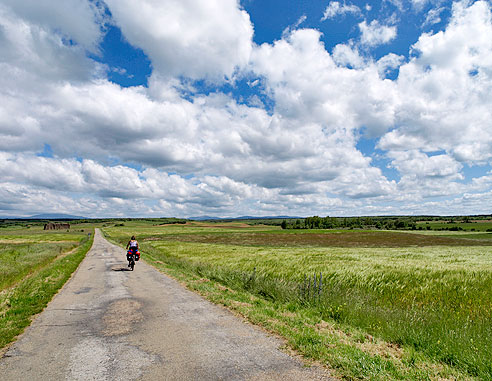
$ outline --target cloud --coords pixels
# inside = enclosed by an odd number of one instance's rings
[[[400,185],[406,182],[411,181],[433,182],[442,186],[443,180],[447,182],[457,180],[463,180],[463,176],[460,172],[463,166],[453,158],[446,154],[441,154],[430,156],[416,150],[409,150],[405,151],[392,151],[387,154],[393,159],[391,165],[397,169],[400,173],[404,174],[402,179]],[[430,189],[428,184],[426,184],[425,190]],[[416,187],[411,188],[418,189]]]
[[[305,114],[288,118],[270,116],[262,109],[240,106],[226,96],[215,96],[203,97],[190,102],[183,99],[172,102],[161,102],[150,100],[142,89],[135,88],[123,89],[116,85],[104,81],[88,85],[80,86],[65,85],[54,90],[49,98],[30,109],[29,118],[35,122],[32,128],[26,125],[24,131],[18,131],[15,140],[20,150],[35,152],[40,150],[47,141],[56,154],[68,158],[75,156],[109,162],[111,157],[116,157],[123,162],[132,162],[173,172],[222,175],[234,180],[269,188],[289,188],[308,181],[323,181],[333,179],[349,165],[364,166],[368,165],[354,148],[354,139],[350,131],[334,130],[325,135],[322,125],[303,120]],[[55,132],[51,126],[61,125],[65,127]],[[59,186],[51,176],[45,180]]]
[[[430,9],[427,13],[426,18],[422,26],[433,25],[441,22],[441,14],[445,9],[444,7],[440,7],[438,8]]]
[[[321,21],[326,21],[324,20],[335,18],[336,16],[343,15],[349,13],[360,16],[361,12],[360,8],[355,5],[350,4],[348,5],[344,3],[340,5],[340,2],[336,1],[331,1],[325,10]]]
[[[423,34],[413,46],[409,60],[392,52],[375,61],[364,48],[390,41],[397,29],[374,22],[361,24],[361,41],[335,46],[330,55],[318,30],[306,28],[286,31],[280,40],[258,46],[251,43],[252,27],[249,17],[236,1],[216,2],[140,2],[142,20],[131,17],[136,1],[107,2],[113,17],[131,43],[142,48],[151,59],[153,72],[147,85],[124,88],[106,79],[109,68],[89,58],[86,50],[96,51],[104,27],[97,3],[80,1],[82,18],[65,27],[51,15],[31,14],[25,2],[0,5],[0,166],[4,180],[0,186],[0,211],[15,210],[30,214],[51,209],[73,214],[107,216],[127,215],[186,216],[203,214],[224,215],[257,214],[328,214],[333,215],[418,212],[423,210],[416,200],[432,210],[451,210],[450,200],[467,202],[471,210],[479,210],[479,198],[490,199],[491,174],[474,178],[464,178],[464,167],[491,164],[492,140],[490,132],[492,76],[492,24],[489,4],[483,1],[455,3],[449,25],[441,32]],[[219,88],[203,94],[192,79],[221,82],[224,78],[245,79],[255,92],[245,105]],[[375,143],[379,152],[362,154],[359,144],[366,138]],[[36,156],[47,143],[53,151],[51,159]],[[399,69],[395,80],[386,79],[388,72]],[[44,2],[45,12],[57,5],[53,2]],[[273,105],[267,111],[259,96]],[[221,17],[217,7],[223,6],[226,17]],[[160,28],[162,21],[177,28]]]
[[[277,42],[273,45],[265,44],[255,51],[252,61],[256,74],[266,77],[268,89],[272,94],[276,105],[276,111],[284,118],[295,118],[298,126],[311,122],[323,126],[323,130],[344,134],[348,131],[347,139],[353,143],[353,138],[349,133],[363,124],[370,130],[375,129],[380,131],[391,126],[394,121],[394,103],[397,99],[391,82],[379,80],[376,66],[371,64],[356,70],[338,66],[334,59],[325,49],[320,40],[320,32],[305,29],[293,32],[288,38]],[[390,95],[395,95],[391,100]]]
[[[154,169],[137,170],[123,166],[104,166],[91,160],[78,161],[73,159],[41,158],[30,155],[11,155],[2,154],[0,158],[0,168],[4,174],[4,180],[0,189],[0,210],[4,213],[13,210],[24,215],[50,210],[56,210],[66,213],[105,217],[110,216],[171,216],[178,212],[180,216],[187,216],[210,213],[226,215],[232,212],[249,215],[254,209],[260,213],[289,211],[294,204],[300,210],[306,211],[314,206],[324,208],[330,205],[342,205],[338,199],[319,195],[286,195],[276,190],[271,190],[235,181],[223,176],[206,176],[186,179],[178,175],[173,175]]]
[[[178,203],[192,204],[216,208],[231,207],[233,201],[257,196],[260,191],[253,186],[236,182],[228,178],[206,176],[202,178],[186,179],[177,175],[170,175],[165,172],[154,169],[147,169],[140,171],[121,165],[111,166],[104,166],[92,160],[79,161],[72,159],[44,158],[28,155],[1,154],[0,159],[0,168],[4,174],[4,184],[2,188],[6,191],[11,188],[24,189],[29,192],[45,194],[92,194],[95,199],[124,200],[123,204],[128,204],[128,200],[144,202],[146,200],[163,200],[168,205],[174,205]],[[3,199],[14,201],[23,199],[16,196],[7,196]]]
[[[294,27],[296,28],[300,26],[305,20],[306,22],[307,17],[306,15],[302,15],[295,24]]]
[[[99,43],[103,37],[104,8],[99,1],[65,0],[61,2],[56,0],[45,0],[41,1],[35,0],[3,0],[0,10],[7,7],[21,18],[35,24],[40,28],[48,31],[66,39],[71,40],[88,50],[92,52],[97,52]]]
[[[376,64],[380,75],[383,78],[392,70],[399,68],[404,61],[406,57],[392,53],[389,53],[378,60]]]
[[[282,38],[284,38],[294,31],[294,30],[298,29],[299,26],[306,21],[307,17],[306,15],[302,15],[296,22],[294,25],[291,25],[284,29],[282,33]]]
[[[247,64],[252,48],[253,28],[248,14],[240,8],[237,0],[170,0],[158,2],[151,0],[105,0],[114,20],[121,29],[125,37],[133,46],[141,48],[151,59],[153,68],[163,76],[183,76],[195,79],[206,78],[213,81],[221,81],[224,77],[231,78],[237,68]]]
[[[331,184],[348,168],[362,172],[371,165],[357,150],[354,131],[360,123],[379,129],[392,124],[379,98],[390,91],[391,84],[380,82],[374,67],[360,73],[337,67],[320,42],[320,34],[312,30],[298,30],[274,46],[267,45],[256,50],[252,68],[261,77],[265,77],[276,102],[276,109],[272,116],[262,109],[239,104],[225,94],[213,94],[186,99],[181,96],[178,87],[155,76],[151,79],[149,89],[141,87],[122,88],[101,78],[91,78],[91,61],[85,69],[87,80],[75,80],[69,75],[65,81],[48,81],[36,65],[26,66],[25,75],[37,84],[31,87],[29,80],[21,81],[14,74],[0,94],[3,100],[0,115],[11,128],[2,128],[4,151],[40,152],[47,143],[58,157],[69,160],[75,156],[102,163],[109,163],[114,160],[124,163],[133,163],[165,171],[202,176],[213,175],[259,187],[294,193],[309,182],[328,182],[328,189],[342,190]],[[64,187],[48,176],[44,186],[36,176],[29,180],[38,186]],[[372,88],[362,100],[350,90],[358,86]],[[98,193],[100,197],[123,197],[126,190]],[[376,194],[387,189],[376,184],[374,192],[366,190],[352,194]],[[26,56],[32,57],[36,47],[27,44]],[[319,84],[320,94],[312,92],[313,82]],[[371,176],[385,182],[380,172],[375,171]],[[7,66],[14,68],[18,63],[13,59]],[[39,56],[39,65],[44,64],[44,56]],[[30,107],[25,107],[25,99],[30,99]],[[285,74],[277,78],[280,67]],[[64,52],[74,48],[63,45]]]
[[[35,87],[39,85],[35,81],[38,77],[42,78],[44,83],[51,81],[75,80],[74,81],[86,80],[96,73],[96,65],[86,57],[84,49],[79,46],[65,43],[62,34],[53,31],[53,27],[42,24],[36,24],[15,14],[12,9],[0,5],[0,50],[2,70],[0,74],[2,78],[2,88],[10,87],[15,94],[15,87],[21,88],[25,86]],[[88,41],[87,44],[92,44],[96,41]]]
[[[337,65],[350,67],[355,68],[362,68],[367,65],[366,60],[360,54],[360,53],[355,45],[348,43],[350,44],[340,44],[336,45],[332,52],[333,58]]]
[[[433,0],[410,0],[412,5],[415,10],[420,11],[429,3]]]
[[[370,163],[355,148],[356,141],[354,133],[360,126],[365,125],[369,135],[392,125],[394,115],[392,111],[393,104],[385,104],[384,99],[393,92],[391,83],[380,80],[375,66],[369,65],[357,71],[338,66],[319,40],[320,34],[312,30],[300,30],[292,33],[286,40],[278,41],[274,45],[264,44],[254,53],[253,62],[257,74],[265,77],[268,88],[272,95],[276,105],[273,125],[291,146],[297,141],[302,151],[291,151],[284,149],[294,161],[285,163],[291,169],[291,173],[296,174],[296,164],[308,164],[304,170],[301,166],[304,179],[314,181],[330,180],[339,181],[343,173],[348,172],[367,171],[371,173]],[[380,187],[375,182],[373,193],[384,192],[390,188]],[[370,177],[375,180],[379,177],[382,182],[387,182],[380,173],[373,172]],[[283,180],[293,185],[290,175],[283,175]],[[352,179],[356,183],[363,181],[360,177]],[[280,148],[277,140],[272,146]],[[261,141],[268,142],[263,136]],[[356,87],[359,91],[353,92]]]
[[[399,76],[397,82],[398,92],[405,95],[401,108],[398,112],[398,127],[381,138],[379,147],[385,150],[418,149],[426,151],[444,150],[460,162],[471,164],[484,164],[492,160],[492,136],[489,132],[492,106],[490,97],[486,96],[492,89],[492,41],[485,36],[492,35],[492,20],[490,7],[486,2],[478,1],[469,6],[464,2],[455,3],[451,20],[446,30],[433,34],[423,34],[413,47],[416,54],[409,62],[400,66]]]
[[[369,130],[386,128],[392,124],[391,111],[381,106],[382,97],[391,92],[391,83],[380,82],[375,66],[360,73],[337,67],[320,42],[319,35],[311,30],[298,30],[274,47],[267,45],[256,52],[255,65],[258,74],[268,79],[268,86],[275,99],[276,109],[272,116],[260,108],[241,105],[226,95],[197,96],[192,100],[182,98],[177,91],[170,90],[156,97],[151,95],[153,90],[140,87],[126,88],[101,80],[82,83],[63,83],[51,86],[47,95],[35,89],[25,90],[21,97],[4,97],[20,109],[19,128],[5,141],[5,150],[21,150],[25,152],[39,152],[47,142],[61,158],[80,157],[108,163],[116,158],[123,163],[134,163],[163,170],[185,174],[225,176],[233,180],[271,189],[296,187],[309,182],[332,181],[348,168],[368,168],[371,164],[357,151],[354,130],[363,122]],[[366,94],[362,99],[350,90],[358,86],[368,87]],[[29,109],[22,109],[22,101],[27,97],[33,100]],[[312,84],[317,84],[319,92],[312,93]],[[278,69],[282,69],[283,75],[277,79]],[[380,173],[373,176],[383,179]]]
[[[379,20],[373,20],[369,25],[365,20],[358,24],[361,34],[361,43],[363,46],[374,47],[380,45],[385,44],[396,38],[397,32],[397,26],[392,26],[380,25]]]
[[[398,9],[399,12],[404,12],[405,10],[404,3],[403,5],[403,0],[387,0],[388,2]],[[417,0],[415,1],[420,1],[418,0]],[[410,0],[412,1],[414,0]],[[425,1],[427,0],[423,0]]]

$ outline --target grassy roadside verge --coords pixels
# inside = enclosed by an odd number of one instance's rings
[[[308,309],[319,318],[319,323],[332,322],[338,326],[356,327],[371,336],[382,338],[388,342],[426,356],[430,362],[447,365],[466,374],[483,379],[492,379],[492,359],[491,292],[490,254],[487,248],[412,248],[407,251],[400,249],[332,249],[259,248],[167,241],[146,241],[143,251],[152,253],[159,261],[178,264],[205,278],[212,279],[235,290],[243,289],[266,300],[288,305],[292,313]],[[323,270],[323,291],[317,300],[302,298],[298,291],[303,272],[314,272]]]
[[[423,354],[408,347],[404,347],[375,338],[361,330],[339,323],[331,319],[322,318],[318,310],[309,305],[301,306],[294,302],[288,303],[276,301],[257,293],[254,289],[248,290],[217,279],[213,270],[201,265],[193,265],[182,260],[165,256],[154,250],[146,250],[144,258],[147,262],[178,280],[187,287],[215,303],[223,305],[255,324],[286,339],[287,347],[299,353],[309,360],[327,365],[334,370],[335,375],[343,379],[406,380],[455,379],[461,380],[474,378],[448,365],[434,362]]]
[[[78,241],[72,242],[46,243],[33,242],[8,244],[0,245],[1,258],[0,265],[0,274],[2,274],[0,281],[0,291],[12,287],[18,282],[31,275],[34,274],[60,256],[71,251],[79,245]]]
[[[52,262],[43,267],[16,283],[13,287],[5,289],[0,292],[0,348],[3,348],[14,340],[31,322],[32,316],[41,312],[52,298],[71,276],[85,256],[92,245],[94,234],[82,240],[77,248],[65,255],[61,255]]]

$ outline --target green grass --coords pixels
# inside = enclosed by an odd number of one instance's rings
[[[48,232],[44,234],[17,229],[9,231],[1,231],[0,238],[0,272],[2,276],[0,280],[0,348],[4,347],[11,342],[30,324],[32,316],[42,311],[47,304],[68,279],[80,263],[92,244],[93,236],[87,237],[88,228],[85,232],[72,233]]]
[[[486,232],[488,229],[492,229],[492,220],[484,221],[475,221],[467,223],[461,222],[446,222],[442,221],[430,222],[421,222],[417,224],[417,228],[421,226],[425,229],[428,225],[433,230],[453,228],[454,227],[462,228],[464,232],[465,231],[469,231]]]
[[[412,235],[401,233],[398,247],[387,247],[389,236],[383,232],[373,232],[368,247],[317,247],[309,246],[309,232],[298,233],[298,244],[284,247],[286,234],[279,234],[278,230],[220,229],[192,227],[162,228],[137,225],[120,229],[108,228],[104,231],[117,242],[125,245],[129,235],[138,234],[144,256],[157,266],[164,266],[176,276],[184,277],[189,286],[238,310],[250,319],[286,337],[294,348],[311,358],[325,362],[346,378],[419,379],[444,377],[492,379],[492,247],[483,242],[478,246],[466,246],[467,239],[460,240],[461,246],[457,246],[456,237],[442,237],[441,246],[418,246],[405,244],[413,241]],[[304,274],[323,273],[323,292],[314,300],[298,290],[304,285]],[[340,238],[364,246],[364,240],[357,241],[357,232],[339,231]],[[377,352],[378,344],[382,352],[394,345],[400,355],[395,358]],[[242,295],[244,300],[253,297],[256,302],[236,300],[230,295]],[[374,337],[379,344],[364,343],[365,336]],[[205,290],[215,284],[220,292]],[[328,330],[316,329],[317,325],[333,327]],[[212,282],[197,282],[201,277]],[[234,292],[220,291],[224,286]],[[452,246],[443,246],[448,241]]]
[[[492,233],[490,232],[484,233],[480,232],[476,232],[468,234],[464,233],[459,234],[459,238],[462,239],[481,240],[487,240],[492,241]],[[458,235],[449,235],[441,234],[441,236],[446,237],[455,237]]]
[[[77,243],[60,243],[56,244],[38,243],[31,243],[27,244],[0,244],[0,274],[2,274],[0,281],[0,291],[11,286],[29,274],[35,273],[40,268],[46,265],[52,261],[58,256],[76,247]]]
[[[86,231],[65,232],[61,231],[57,232],[50,231],[44,232],[39,227],[31,229],[5,229],[0,232],[0,273],[2,276],[0,279],[0,291],[8,287],[21,280],[28,275],[36,272],[42,267],[48,264],[60,255],[69,251],[80,245],[80,242],[88,236]]]

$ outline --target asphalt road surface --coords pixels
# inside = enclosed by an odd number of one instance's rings
[[[0,360],[0,380],[13,380],[256,380],[330,380],[328,372],[320,368],[303,366],[302,362],[280,351],[281,341],[246,323],[221,307],[214,305],[184,288],[175,281],[141,261],[137,262],[134,272],[128,271],[124,250],[109,243],[96,231],[94,245],[71,279],[19,339],[10,348]]]

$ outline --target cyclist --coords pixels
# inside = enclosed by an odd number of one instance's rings
[[[138,241],[137,241],[135,236],[132,236],[126,247],[126,249],[130,249],[128,250],[128,254],[132,253],[135,254],[135,260],[138,261],[140,257],[139,246]]]

